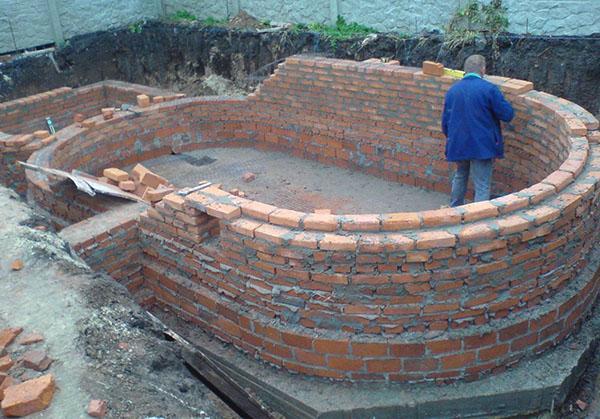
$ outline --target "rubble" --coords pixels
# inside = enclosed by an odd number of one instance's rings
[[[24,346],[30,345],[44,341],[44,336],[38,333],[27,333],[29,334],[24,334],[18,337],[16,341],[17,344]]]
[[[14,271],[20,271],[22,268],[23,270],[24,265],[23,261],[19,259],[15,260],[11,263],[11,270]]]
[[[36,371],[43,371],[47,370],[53,361],[51,358],[49,358],[46,352],[41,350],[33,350],[27,352],[22,356],[21,361],[26,368],[32,369]]]
[[[256,174],[255,174],[251,172],[247,172],[242,176],[242,180],[245,182],[251,182],[256,179]]]
[[[105,416],[107,412],[107,401],[105,400],[91,400],[88,406],[87,413],[89,416],[94,417],[101,418]]]
[[[49,374],[38,378],[26,381],[20,384],[10,386],[4,390],[4,398],[1,403],[1,408],[5,416],[24,416],[41,411],[47,408],[52,400],[55,389],[55,383],[53,375]]]

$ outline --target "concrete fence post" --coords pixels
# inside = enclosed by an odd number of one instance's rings
[[[54,41],[57,45],[62,43],[65,41],[63,29],[60,20],[57,3],[57,0],[47,0],[47,3],[50,23],[54,39]]]
[[[158,12],[157,14],[158,18],[161,18],[166,16],[166,12],[164,2],[163,0],[155,0],[157,11]]]
[[[337,20],[337,18],[339,14],[339,0],[330,0],[329,15],[330,20],[331,24],[335,24]]]

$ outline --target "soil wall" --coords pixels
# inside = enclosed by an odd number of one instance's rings
[[[0,65],[0,101],[34,94],[66,85],[76,87],[107,79],[112,79],[183,90],[192,93],[200,78],[206,75],[217,74],[232,79],[238,84],[246,87],[255,85],[271,73],[277,62],[288,56],[299,53],[312,53],[357,60],[375,57],[390,57],[399,60],[402,65],[419,66],[423,60],[432,59],[452,68],[459,68],[467,56],[473,53],[482,53],[489,58],[489,73],[532,81],[537,89],[578,103],[594,114],[600,113],[600,36],[580,37],[553,37],[511,36],[500,39],[499,58],[494,59],[491,47],[485,43],[473,45],[456,51],[447,51],[442,48],[442,39],[434,35],[421,38],[402,39],[392,34],[379,35],[375,40],[365,42],[361,39],[334,44],[317,34],[305,32],[294,33],[287,31],[263,33],[152,22],[144,26],[139,34],[126,29],[93,33],[72,38],[67,45],[53,53],[53,60],[47,55],[22,57]]]

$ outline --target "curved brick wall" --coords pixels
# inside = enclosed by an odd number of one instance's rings
[[[166,305],[187,319],[267,361],[303,373],[339,379],[417,381],[432,379],[477,378],[486,372],[499,371],[523,358],[546,350],[572,332],[595,300],[600,283],[586,267],[598,236],[600,164],[598,122],[578,106],[533,90],[528,82],[490,78],[499,84],[518,111],[513,130],[507,132],[507,158],[499,163],[496,189],[508,195],[486,202],[418,213],[329,215],[306,214],[240,198],[212,187],[183,197],[173,194],[139,218],[144,283],[159,304]],[[95,173],[109,165],[125,165],[177,150],[229,145],[267,147],[424,187],[445,191],[449,175],[438,125],[443,95],[452,82],[449,78],[423,75],[420,71],[391,64],[292,57],[253,95],[244,99],[185,99],[141,109],[141,115],[119,114],[107,122],[96,117],[92,128],[71,128],[58,132],[58,141],[32,156],[30,161],[65,169],[80,168]],[[40,205],[50,209],[60,201],[41,177],[29,172],[30,191]],[[67,203],[83,218],[90,210],[82,200]]]
[[[71,124],[75,114],[80,114],[87,118],[100,113],[101,108],[107,107],[120,106],[124,103],[135,103],[137,94],[166,95],[172,93],[157,89],[129,83],[108,80],[76,89],[65,87],[28,97],[6,102],[0,104],[0,183],[15,189],[18,193],[24,193],[27,188],[24,171],[16,162],[21,161],[26,161],[32,153],[46,146],[54,141],[55,137],[36,138],[33,133],[40,130],[47,131],[46,117],[50,117],[54,123],[55,129],[59,130]]]

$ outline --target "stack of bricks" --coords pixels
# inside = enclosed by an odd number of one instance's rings
[[[518,110],[513,131],[507,130],[507,158],[499,164],[498,188],[507,195],[493,200],[459,207],[411,213],[371,214],[309,214],[252,201],[212,187],[183,196],[172,194],[140,217],[139,229],[144,280],[156,303],[265,361],[305,374],[348,380],[409,381],[476,379],[487,373],[496,372],[556,345],[576,329],[598,296],[600,277],[595,276],[597,251],[594,247],[600,233],[600,150],[597,120],[577,106],[531,89],[529,82],[492,77]],[[374,61],[360,63],[322,58],[291,57],[249,99],[182,99],[141,108],[139,117],[131,119],[118,114],[110,121],[94,118],[94,125],[58,139],[52,152],[36,153],[31,158],[67,170],[78,168],[94,173],[108,165],[123,166],[171,152],[218,146],[256,146],[347,167],[433,190],[448,190],[448,166],[443,160],[443,138],[438,125],[444,93],[454,80],[450,76],[425,74],[419,69]],[[29,190],[41,206],[53,207],[63,199],[32,174]]]

